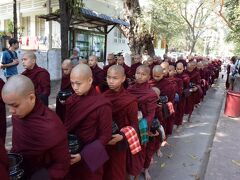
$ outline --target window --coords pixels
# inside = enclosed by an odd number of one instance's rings
[[[39,19],[36,15],[36,36],[40,36],[41,37],[45,36],[45,20],[40,18]]]
[[[21,27],[22,35],[25,36],[30,36],[30,16],[26,16],[28,17],[22,17],[21,20]]]
[[[125,41],[125,37],[124,36],[118,28],[114,28],[114,43],[123,43],[124,45]]]

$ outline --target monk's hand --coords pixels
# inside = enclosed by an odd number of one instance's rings
[[[115,145],[115,144],[123,139],[123,136],[119,134],[115,134],[111,136],[113,137],[112,138],[108,143],[108,145]]]
[[[0,63],[0,69],[2,69],[3,65],[4,64]]]
[[[80,161],[81,160],[81,156],[78,152],[78,154],[71,154],[70,164],[72,165]]]
[[[154,134],[150,131],[148,131],[148,136],[153,137],[154,137],[159,135],[159,132],[157,130],[155,134]]]
[[[193,87],[195,88],[192,88],[193,92],[195,92],[199,89],[197,87]]]

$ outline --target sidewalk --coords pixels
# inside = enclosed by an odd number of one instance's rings
[[[240,118],[231,118],[224,115],[224,113],[225,101],[222,106],[222,108],[221,112],[217,126],[216,133],[213,140],[213,143],[206,172],[205,176],[205,180],[239,180],[240,178]]]

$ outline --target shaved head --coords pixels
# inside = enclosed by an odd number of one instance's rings
[[[72,74],[80,76],[87,78],[91,77],[92,79],[92,72],[89,66],[85,64],[80,64],[76,66],[72,69],[71,76]]]
[[[164,62],[161,63],[161,67],[165,69],[168,69],[169,67],[169,63],[164,61]]]
[[[180,63],[177,63],[176,67],[179,68],[184,68],[184,66],[182,62],[178,62]]]
[[[22,58],[22,62],[23,66],[25,69],[29,69],[29,70],[33,69],[36,63],[36,59],[37,59],[35,54],[31,51],[24,53]]]
[[[142,65],[138,66],[138,68],[136,70],[136,71],[140,69],[144,71],[145,73],[150,75],[151,70],[150,69],[147,65]]]
[[[30,58],[31,59],[37,60],[35,59],[37,59],[35,54],[33,53],[35,52],[30,51],[23,54],[25,55],[22,56],[26,56]]]
[[[19,96],[25,96],[29,94],[29,93],[33,93],[35,92],[33,83],[32,82],[29,78],[23,75],[14,75],[16,76],[12,76],[5,84],[2,90],[2,95],[3,97],[10,94],[17,94]]]
[[[182,74],[184,70],[184,66],[183,63],[179,62],[178,64],[177,62],[176,69],[177,74]]]
[[[11,114],[20,118],[23,118],[30,113],[33,109],[35,105],[36,99],[34,86],[32,82],[28,77],[21,75],[15,75],[17,76],[13,76],[7,81],[2,90],[2,98],[5,103],[5,104],[9,106],[9,111]]]
[[[66,59],[62,62],[62,66],[72,66],[72,63],[70,59]]]
[[[163,73],[163,67],[162,69],[161,65],[156,65],[155,67],[154,65],[153,72],[159,73]]]
[[[175,70],[175,66],[171,65],[169,66],[169,70]]]
[[[70,74],[73,67],[73,65],[70,59],[65,59],[62,63],[62,69],[63,75],[69,75]]]
[[[70,79],[72,87],[75,93],[80,96],[85,95],[88,93],[92,85],[93,79],[92,71],[88,65],[84,64],[79,64],[73,68],[71,73],[70,75]]]
[[[108,72],[113,71],[115,71],[117,73],[122,74],[120,75],[125,76],[125,72],[124,68],[120,65],[111,65],[113,66],[109,67]]]

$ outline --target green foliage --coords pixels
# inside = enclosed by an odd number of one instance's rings
[[[14,30],[14,26],[12,21],[9,21],[7,24],[7,32],[13,34]]]

